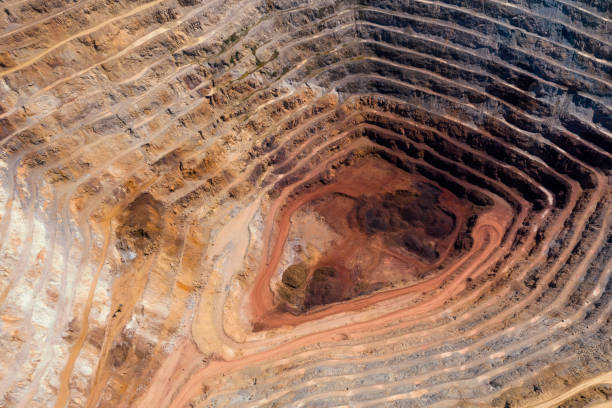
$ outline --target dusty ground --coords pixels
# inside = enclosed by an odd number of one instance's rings
[[[147,0],[128,1],[3,0],[0,10],[0,353],[0,407],[600,407],[612,405],[612,227],[612,34],[609,2],[574,0],[528,1],[443,1]]]

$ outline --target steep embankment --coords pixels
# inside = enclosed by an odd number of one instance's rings
[[[0,352],[0,407],[328,407],[583,406],[612,399],[612,227],[612,12],[608,1],[387,0],[357,1],[229,0],[81,1],[5,0],[0,15]]]

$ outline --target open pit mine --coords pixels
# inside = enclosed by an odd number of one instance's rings
[[[612,407],[612,1],[599,0],[0,0],[0,407],[12,408],[399,407]]]

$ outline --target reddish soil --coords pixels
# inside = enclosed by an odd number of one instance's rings
[[[269,216],[276,227],[277,234],[268,238],[272,256],[258,275],[256,286],[259,290],[251,292],[254,328],[260,329],[300,323],[334,313],[340,302],[350,303],[357,297],[371,294],[385,288],[398,288],[430,276],[448,258],[461,226],[474,211],[469,203],[460,200],[451,193],[415,175],[409,174],[379,160],[367,159],[357,165],[338,171],[333,181],[311,192],[305,192],[283,207],[280,203],[274,203],[279,210]],[[304,285],[305,301],[301,310],[286,304],[274,304],[274,296],[267,283],[276,270],[297,210],[306,206],[317,212],[341,238],[310,268],[308,284]],[[387,264],[392,265],[393,275],[385,276],[380,273]]]

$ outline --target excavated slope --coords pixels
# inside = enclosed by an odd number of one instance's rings
[[[612,395],[612,2],[605,0],[39,0],[1,0],[0,21],[0,407],[560,407],[609,406]]]

